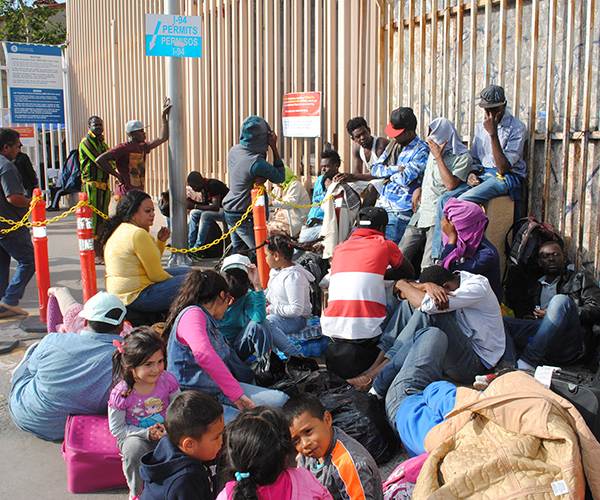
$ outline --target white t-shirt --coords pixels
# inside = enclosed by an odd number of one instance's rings
[[[506,345],[504,326],[499,303],[486,277],[460,270],[460,287],[449,295],[449,308],[442,311],[438,310],[433,299],[426,293],[420,307],[421,311],[428,314],[437,314],[455,311],[457,322],[463,333],[469,338],[474,351],[488,368],[495,366],[504,353]]]

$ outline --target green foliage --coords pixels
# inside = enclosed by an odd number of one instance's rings
[[[24,0],[0,0],[0,39],[7,41],[59,45],[64,43],[66,39],[66,32],[65,28],[51,19],[57,11],[42,5],[27,5]]]

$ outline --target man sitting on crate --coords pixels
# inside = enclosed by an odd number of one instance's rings
[[[115,350],[113,341],[118,340],[126,312],[125,307],[117,297],[106,292],[100,292],[87,301],[79,315],[86,320],[86,328],[79,333],[49,333],[40,342],[30,346],[21,362],[12,373],[9,407],[12,418],[17,427],[47,440],[63,440],[67,417],[71,414],[106,414],[108,397],[110,393],[112,374],[112,356]]]
[[[575,271],[567,268],[563,243],[559,241],[549,241],[542,244],[538,251],[539,264],[544,274],[528,292],[527,310],[531,312],[522,319],[504,318],[507,337],[507,354],[517,358],[517,367],[521,369],[532,369],[541,364],[562,365],[573,363],[579,360],[584,352],[586,338],[592,338],[590,334],[593,326],[600,324],[600,289],[592,276],[584,271]],[[515,355],[514,346],[519,355]]]

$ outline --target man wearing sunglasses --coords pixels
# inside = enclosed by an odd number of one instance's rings
[[[544,274],[529,292],[529,308],[531,312],[524,319],[504,318],[507,337],[507,354],[511,348],[511,338],[518,353],[517,366],[522,369],[531,369],[543,364],[562,365],[576,362],[583,355],[586,330],[591,330],[594,324],[600,324],[600,289],[592,276],[585,272],[568,269],[562,241],[549,241],[541,245],[538,252],[538,262]]]
[[[0,222],[0,318],[5,318],[28,314],[25,310],[18,308],[18,304],[24,293],[26,286],[34,274],[35,270],[33,248],[29,231],[26,227],[21,227],[13,231],[5,232],[11,225]],[[26,195],[21,176],[13,162],[22,148],[18,131],[8,128],[0,128],[0,216],[19,222],[26,213],[31,201]],[[11,258],[17,262],[16,270],[9,283]]]

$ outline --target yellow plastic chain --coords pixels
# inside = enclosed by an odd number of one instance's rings
[[[22,219],[18,221],[11,220],[0,216],[0,222],[11,225],[10,228],[0,230],[0,234],[6,234],[16,230],[22,227],[38,227],[52,224],[66,218],[76,212],[79,207],[85,206],[89,206],[93,212],[105,220],[109,219],[108,215],[103,213],[87,201],[80,201],[68,210],[61,214],[43,221],[31,222],[28,219],[35,205],[39,202],[43,202],[43,197],[33,197],[29,209]],[[180,249],[168,245],[166,249],[172,253],[180,253],[185,254],[203,251],[220,243],[233,234],[250,215],[259,197],[264,194],[264,188],[261,187],[257,197],[240,218],[230,229],[214,241],[198,247]]]

